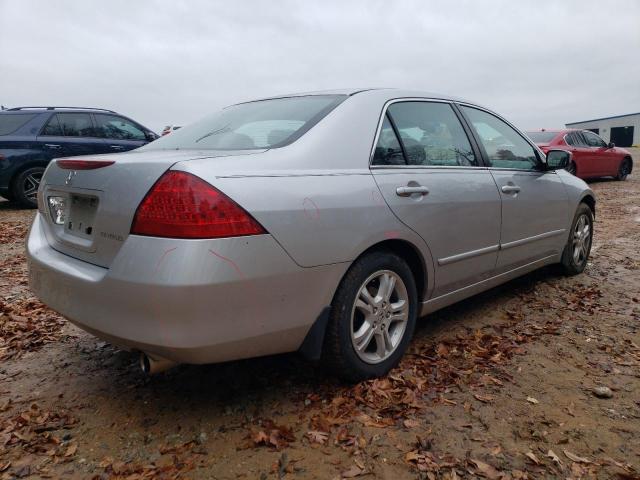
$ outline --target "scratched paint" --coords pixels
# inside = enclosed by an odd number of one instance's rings
[[[210,249],[207,251],[213,255],[227,263],[235,270],[239,277],[243,279],[246,278],[245,276],[237,264],[232,260]]]
[[[385,203],[384,199],[379,191],[375,189],[371,191],[371,196],[372,200],[376,205],[380,206],[384,206],[386,204]]]
[[[310,197],[305,197],[303,201],[304,213],[307,218],[311,220],[318,220],[320,216],[320,212],[318,207],[314,201]]]

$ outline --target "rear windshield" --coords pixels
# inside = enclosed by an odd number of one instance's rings
[[[147,145],[143,149],[201,149],[224,150],[243,150],[275,148],[287,145],[299,138],[345,99],[345,95],[313,95],[265,100],[234,105],[226,108],[193,124],[179,129]]]
[[[536,132],[526,132],[527,136],[535,143],[548,143],[552,141],[558,134],[558,132],[540,131]]]
[[[34,118],[37,114],[24,114],[20,113],[16,114],[12,113],[5,114],[0,114],[0,135],[8,135],[13,133],[29,121]]]

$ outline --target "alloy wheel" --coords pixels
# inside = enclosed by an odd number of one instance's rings
[[[43,175],[43,171],[35,171],[24,177],[23,188],[24,196],[29,199],[35,201],[37,196],[37,192]]]
[[[591,244],[591,238],[592,234],[590,221],[586,214],[582,214],[578,219],[574,228],[572,246],[573,244],[573,260],[576,265],[581,265],[587,258]]]
[[[352,309],[351,318],[351,338],[354,349],[359,358],[365,362],[371,364],[382,362],[390,357],[402,341],[407,325],[409,314],[409,302],[407,289],[401,277],[391,270],[382,270],[372,274],[364,281],[359,290]]]

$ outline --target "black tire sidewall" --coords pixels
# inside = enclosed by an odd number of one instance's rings
[[[572,222],[569,234],[569,238],[564,250],[562,260],[562,265],[567,275],[575,275],[583,272],[588,262],[593,242],[594,226],[594,219],[592,209],[587,205],[582,202],[577,209]],[[580,265],[576,264],[573,258],[572,246],[572,242],[575,229],[578,220],[583,214],[587,215],[590,224],[591,236],[587,253],[584,261]]]
[[[24,207],[29,208],[37,208],[37,202],[30,199],[24,194],[24,181],[27,176],[35,172],[39,172],[43,174],[45,170],[45,167],[39,166],[33,166],[35,167],[30,167],[22,171],[16,176],[11,189],[13,198],[17,202]]]
[[[623,174],[623,169],[627,164],[628,166],[629,162],[628,158],[625,158],[621,163],[619,167],[618,173],[616,177],[617,180],[622,181],[626,180],[628,174]]]
[[[329,355],[333,358],[326,358],[327,362],[334,370],[336,374],[349,381],[355,381],[382,376],[397,365],[407,348],[412,338],[417,316],[417,294],[415,280],[411,270],[403,259],[390,252],[374,252],[361,258],[354,263],[343,279],[334,297],[329,322],[326,340],[330,341],[323,350],[323,356]],[[382,362],[375,364],[370,364],[363,361],[356,353],[351,340],[351,315],[356,296],[363,282],[373,273],[382,270],[390,270],[399,275],[406,287],[409,300],[409,314],[406,328],[402,340],[391,356]]]

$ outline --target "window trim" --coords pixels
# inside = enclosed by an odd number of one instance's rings
[[[469,130],[468,126],[457,110],[456,106],[454,101],[424,97],[399,97],[385,101],[379,118],[376,131],[370,152],[369,161],[369,169],[378,169],[382,170],[387,169],[466,169],[483,170],[487,168],[484,158],[477,147],[475,137],[471,136]],[[377,165],[373,164],[375,149],[378,142],[385,116],[387,116],[388,107],[396,103],[406,103],[409,102],[442,103],[450,106],[454,114],[460,123],[466,135],[474,154],[478,161],[479,165],[475,166],[464,166],[458,165],[454,166],[434,165]],[[400,143],[406,163],[407,159],[404,145],[391,116],[388,117],[391,123]]]
[[[536,173],[552,173],[544,169],[546,162],[546,155],[536,144],[531,142],[521,131],[510,122],[500,115],[486,108],[466,102],[455,102],[461,113],[468,125],[481,151],[482,157],[486,168],[493,170]],[[501,167],[491,166],[488,155],[481,141],[472,127],[472,124],[462,108],[463,106],[482,111],[497,118],[505,123],[510,127],[528,144],[532,147],[536,156],[537,164],[537,169],[525,169]]]

